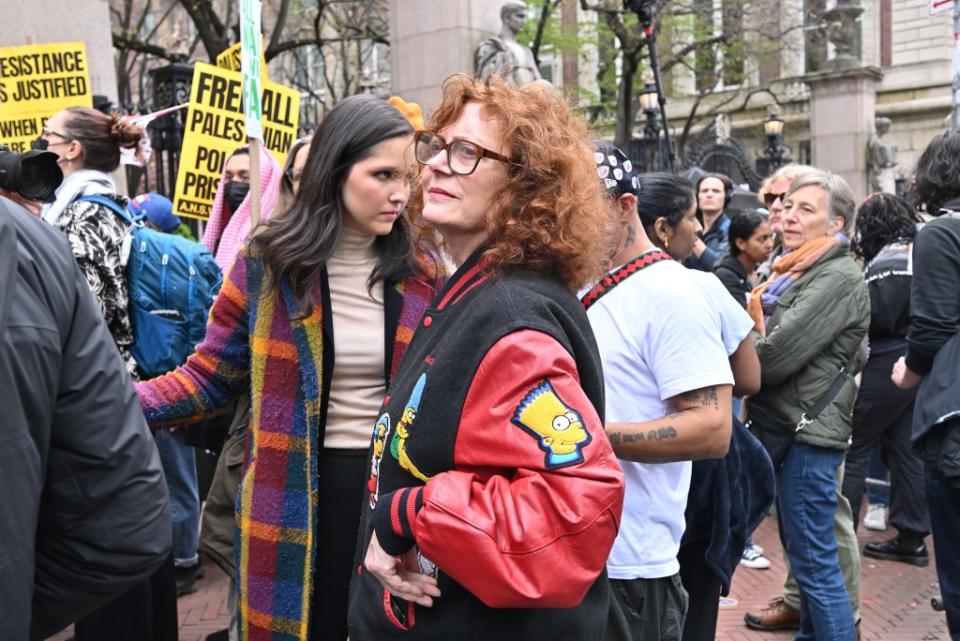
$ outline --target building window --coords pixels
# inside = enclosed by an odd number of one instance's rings
[[[827,59],[827,42],[825,35],[820,27],[821,17],[826,10],[826,0],[804,0],[804,14],[806,27],[804,31],[805,43],[805,68],[807,73],[811,73],[824,70]]]
[[[702,92],[739,86],[744,81],[745,71],[745,61],[743,36],[744,20],[742,0],[694,0],[694,40],[703,41],[723,34],[726,42],[701,48],[695,54],[694,67],[697,89]]]

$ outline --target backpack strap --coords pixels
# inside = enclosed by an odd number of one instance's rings
[[[606,275],[584,295],[581,302],[585,309],[589,309],[594,304],[603,296],[613,289],[621,282],[631,275],[657,262],[673,259],[669,254],[657,249],[657,250],[645,252],[638,257],[625,264],[615,271]]]
[[[84,195],[77,200],[98,204],[111,210],[129,225],[134,225],[140,220],[131,215],[125,208],[120,206],[116,201],[104,195]]]

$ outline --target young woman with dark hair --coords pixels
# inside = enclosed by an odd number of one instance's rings
[[[240,252],[211,311],[206,339],[181,369],[137,386],[147,418],[153,427],[194,421],[215,414],[246,391],[251,399],[248,446],[237,503],[238,542],[235,550],[240,627],[243,638],[345,639],[347,594],[367,469],[366,454],[382,400],[423,312],[433,297],[436,274],[425,274],[430,263],[415,253],[405,212],[413,179],[412,128],[397,110],[369,94],[344,99],[326,116],[310,145],[302,182],[290,207],[255,229],[249,248]]]
[[[918,225],[922,220],[907,201],[895,195],[879,193],[868,197],[857,212],[852,251],[866,262],[864,276],[869,290],[871,309],[869,337],[870,355],[863,372],[854,410],[852,441],[846,456],[843,493],[851,504],[854,526],[858,525],[870,453],[878,446],[891,474],[890,503],[890,522],[898,531],[897,536],[887,541],[866,543],[864,556],[925,566],[930,561],[923,540],[930,530],[930,521],[924,493],[922,461],[911,451],[910,439],[916,389],[901,390],[893,384],[889,376],[893,364],[906,351],[906,338],[910,320],[911,252]]]
[[[755,284],[752,275],[759,265],[769,258],[773,248],[773,237],[767,218],[761,211],[742,212],[733,217],[728,230],[729,244],[729,253],[715,266],[713,271],[737,302],[745,309],[751,292]]]
[[[637,199],[637,206],[641,222],[650,240],[676,260],[683,261],[693,253],[695,244],[699,241],[699,234],[702,230],[702,226],[696,215],[697,205],[693,184],[684,178],[663,172],[640,174],[641,187]]]

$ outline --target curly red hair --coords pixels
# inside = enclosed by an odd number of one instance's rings
[[[483,259],[494,269],[520,268],[558,276],[570,291],[575,291],[599,277],[608,265],[608,240],[612,231],[609,205],[597,173],[587,129],[548,85],[537,82],[514,88],[495,75],[482,82],[464,74],[456,74],[444,82],[442,103],[432,115],[428,128],[436,132],[455,122],[468,102],[480,103],[485,116],[497,121],[501,128],[505,154],[513,160],[503,189],[492,195],[487,221],[488,243]],[[422,217],[415,215],[414,219],[422,224]]]

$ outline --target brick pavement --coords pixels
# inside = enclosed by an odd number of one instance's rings
[[[933,562],[924,569],[900,563],[879,561],[863,558],[861,606],[863,641],[949,641],[942,613],[934,612],[930,607],[930,598],[938,593]],[[733,610],[720,610],[717,641],[789,641],[794,637],[791,632],[764,633],[748,630],[743,623],[743,612],[761,609],[769,599],[782,594],[782,583],[785,572],[774,520],[768,518],[757,531],[755,539],[766,551],[773,564],[771,568],[764,571],[741,569],[736,573],[730,595],[739,601]],[[215,565],[207,564],[204,578],[198,582],[198,592],[179,599],[180,641],[203,641],[207,634],[225,627],[228,615],[226,606],[227,578]],[[860,535],[861,543],[886,538],[895,534],[891,528],[885,533],[870,532],[861,528]],[[64,641],[70,634],[66,633],[54,637],[55,641]]]

